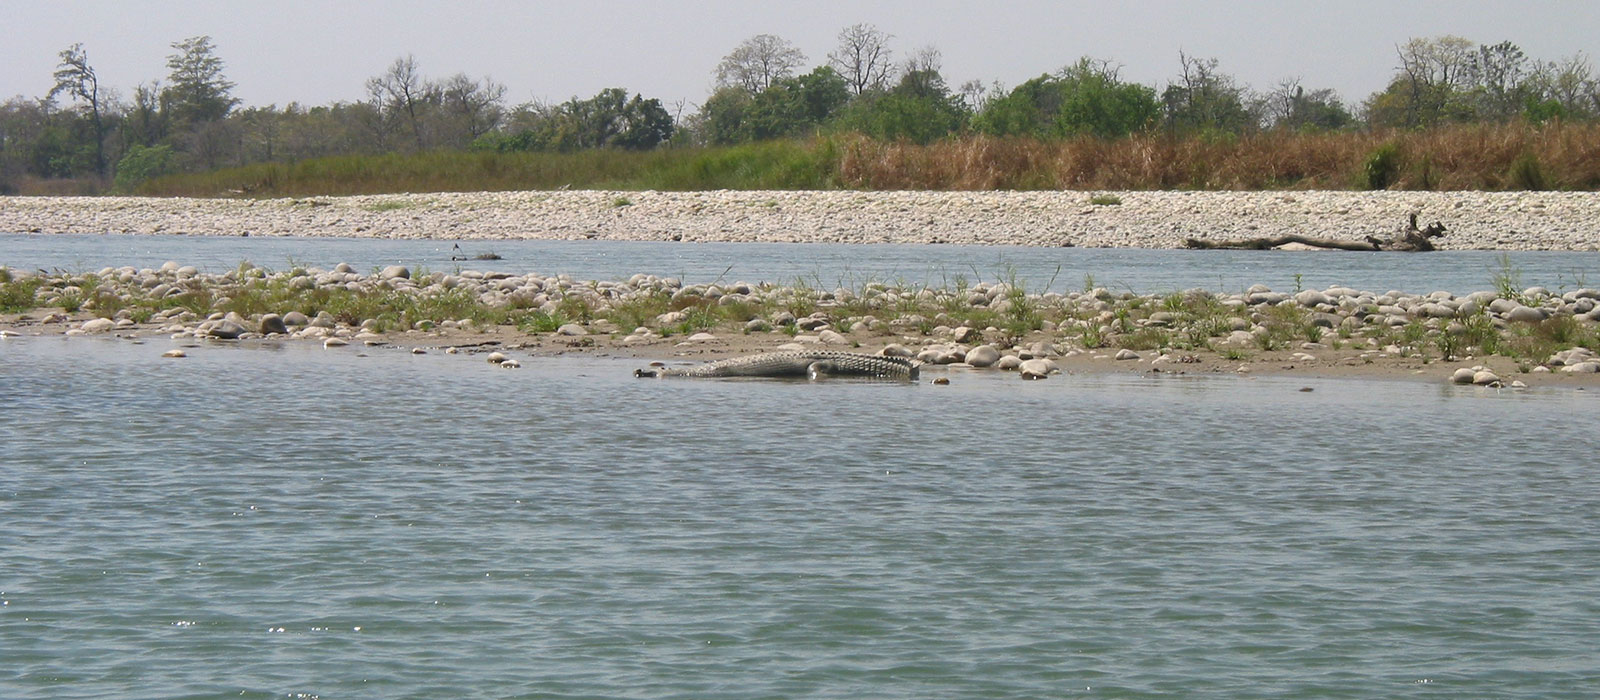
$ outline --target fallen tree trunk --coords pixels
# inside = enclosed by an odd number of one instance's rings
[[[1193,238],[1185,238],[1185,247],[1193,249],[1228,249],[1265,250],[1293,243],[1319,248],[1352,251],[1377,251],[1424,252],[1436,250],[1430,239],[1445,235],[1446,229],[1441,222],[1435,222],[1420,230],[1417,225],[1417,214],[1413,213],[1409,218],[1408,226],[1392,238],[1367,237],[1361,241],[1316,238],[1294,234],[1288,234],[1272,237],[1218,241]]]

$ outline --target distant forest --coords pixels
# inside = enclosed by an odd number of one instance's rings
[[[136,192],[151,179],[244,168],[285,178],[295,165],[329,158],[439,158],[441,154],[515,154],[525,165],[529,154],[549,154],[557,165],[584,153],[717,152],[777,143],[808,150],[828,173],[784,180],[746,179],[750,186],[1155,187],[1309,186],[1432,187],[1450,183],[1450,158],[1423,152],[1430,134],[1468,131],[1454,141],[1497,139],[1506,155],[1490,175],[1461,179],[1460,187],[1600,188],[1600,172],[1554,168],[1538,145],[1553,140],[1542,129],[1562,130],[1559,159],[1578,162],[1595,155],[1600,86],[1588,57],[1533,59],[1513,43],[1479,44],[1460,37],[1414,38],[1396,47],[1397,68],[1384,89],[1351,104],[1332,91],[1288,78],[1264,90],[1241,84],[1214,59],[1176,54],[1176,75],[1161,87],[1123,80],[1116,62],[1086,57],[1013,87],[974,81],[953,87],[945,81],[939,50],[929,47],[898,53],[888,33],[861,23],[841,30],[836,48],[815,64],[789,41],[762,34],[738,44],[713,70],[716,89],[701,105],[668,104],[619,87],[557,103],[507,104],[505,85],[460,73],[430,78],[410,55],[366,80],[366,96],[327,105],[240,106],[218,47],[206,35],[174,42],[164,78],[122,90],[100,84],[87,47],[77,43],[62,50],[53,88],[41,97],[14,96],[0,105],[0,194]],[[1287,172],[1257,183],[1211,176],[1212,163],[1178,163],[1147,179],[1074,179],[1040,167],[1037,158],[1069,159],[1088,152],[1142,151],[1146,158],[1227,158],[1231,149],[1300,149],[1343,136],[1342,163],[1326,166],[1350,177]],[[905,174],[906,161],[998,150],[1013,154],[999,166],[1032,170],[990,176]],[[468,186],[517,187],[503,178],[488,184],[440,183],[442,190]],[[609,176],[606,182],[653,186],[651,181]],[[525,187],[554,186],[560,175],[523,183]],[[690,178],[681,187],[709,184]]]

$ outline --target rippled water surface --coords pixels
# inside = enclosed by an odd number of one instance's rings
[[[1028,383],[1000,373],[953,374],[952,384],[632,379],[627,360],[531,358],[512,372],[471,357],[287,345],[201,346],[179,361],[159,358],[168,342],[15,337],[0,344],[0,697],[636,698],[1289,697],[1588,698],[1600,684],[1600,447],[1592,391],[1496,391],[1426,383],[1215,377],[1068,376]]]
[[[0,264],[25,269],[92,271],[108,266],[158,267],[168,259],[212,272],[225,272],[244,260],[277,271],[299,264],[329,268],[344,261],[362,271],[393,264],[445,271],[464,269],[570,274],[578,279],[619,280],[640,273],[679,277],[692,284],[723,280],[856,288],[865,282],[879,281],[950,287],[960,279],[970,282],[1018,279],[1032,292],[1080,290],[1087,283],[1141,293],[1160,293],[1198,287],[1232,294],[1259,283],[1282,291],[1343,285],[1366,291],[1424,293],[1440,290],[1461,294],[1495,287],[1492,279],[1501,272],[1515,272],[1521,284],[1568,290],[1600,283],[1600,252],[1547,252],[1441,251],[1425,254],[1306,251],[1208,251],[934,245],[873,245],[588,241],[454,241],[326,238],[259,238],[111,235],[33,235],[0,233]],[[499,260],[453,260],[487,253],[502,256]]]

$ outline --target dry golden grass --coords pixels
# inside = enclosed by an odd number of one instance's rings
[[[1519,160],[1535,162],[1547,188],[1588,190],[1600,187],[1600,124],[1510,124],[1453,126],[1424,131],[1297,133],[1271,131],[1242,137],[1176,138],[1161,134],[1147,134],[1111,141],[1086,138],[1058,142],[973,136],[922,146],[849,137],[840,149],[839,181],[842,186],[865,189],[1064,189],[1089,190],[1236,189],[1348,189],[1365,187],[1364,170],[1367,160],[1384,144],[1393,144],[1399,155],[1392,189],[1498,190],[1526,188],[1531,184],[1515,175]]]

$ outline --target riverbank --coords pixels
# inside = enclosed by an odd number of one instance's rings
[[[1096,288],[1076,292],[1034,294],[1003,282],[939,288],[867,283],[854,290],[745,283],[686,285],[675,279],[636,274],[627,280],[582,282],[563,276],[468,271],[415,275],[399,265],[364,275],[345,265],[272,272],[246,264],[223,274],[205,274],[172,261],[158,269],[106,268],[94,273],[37,273],[0,269],[0,335],[110,335],[142,341],[171,340],[177,350],[252,341],[320,343],[330,351],[500,353],[516,361],[575,353],[682,364],[785,349],[828,349],[913,356],[933,370],[999,371],[1032,359],[1047,360],[1060,372],[1227,373],[1418,379],[1499,386],[1534,385],[1600,386],[1600,290],[1586,288],[1562,293],[1508,286],[1464,295],[1379,293],[1347,289],[1276,291],[1258,285],[1236,295],[1198,290],[1148,296]]]
[[[1600,251],[1600,192],[1210,192],[1138,191],[1134,192],[726,191],[698,192],[538,191],[381,195],[292,199],[211,199],[116,197],[0,197],[0,231],[24,233],[110,233],[205,236],[326,236],[361,238],[467,240],[572,239],[676,241],[838,243],[937,243],[1062,247],[1180,248],[1185,238],[1219,240],[1291,234],[1348,241],[1392,236],[1415,211],[1423,223],[1441,221],[1449,233],[1433,242],[1442,249]]]

